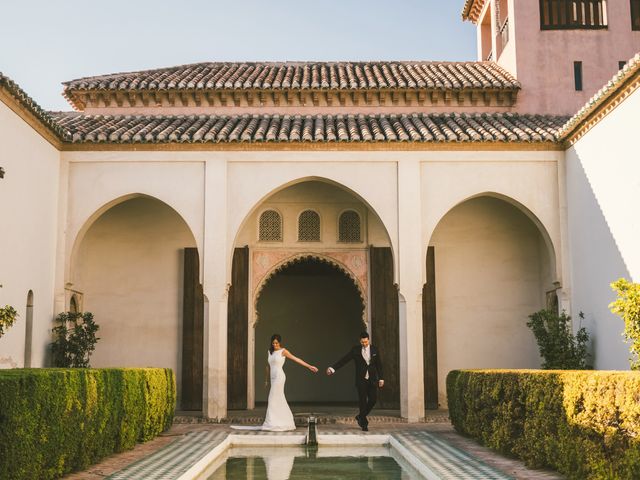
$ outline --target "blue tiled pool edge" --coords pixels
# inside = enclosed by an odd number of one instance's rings
[[[152,454],[137,461],[106,478],[110,480],[189,480],[194,478],[221,455],[231,446],[255,446],[300,445],[304,443],[305,437],[303,433],[244,432],[240,433],[203,431],[188,433],[183,437],[165,446]],[[420,431],[412,431],[374,435],[369,435],[346,433],[321,433],[318,437],[319,445],[339,445],[347,448],[351,445],[379,445],[388,444],[412,466],[428,480],[472,480],[476,479],[501,480],[508,480],[513,478],[428,432]]]

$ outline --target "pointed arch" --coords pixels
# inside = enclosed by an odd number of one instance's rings
[[[25,338],[24,361],[24,368],[31,368],[32,358],[33,327],[34,295],[32,290],[29,290],[27,296],[25,322]]]
[[[231,278],[231,267],[234,248],[241,246],[238,241],[239,237],[246,227],[247,223],[263,206],[266,201],[273,196],[290,187],[307,182],[321,182],[338,188],[351,195],[357,200],[362,203],[378,222],[383,226],[387,242],[391,249],[394,261],[394,266],[397,265],[397,257],[395,249],[395,244],[392,239],[391,232],[394,227],[385,222],[381,217],[370,201],[358,192],[343,183],[327,177],[311,175],[313,176],[300,176],[283,183],[272,189],[260,197],[254,202],[252,207],[248,208],[241,221],[238,223],[233,236],[233,240],[227,247],[227,270],[226,275],[227,283],[229,283]],[[396,268],[394,268],[394,278],[397,278]]]
[[[427,252],[426,245],[429,245],[432,237],[438,226],[446,215],[458,206],[468,201],[478,198],[487,197],[499,199],[516,208],[527,217],[535,225],[543,240],[551,263],[550,269],[554,276],[554,282],[559,276],[558,268],[559,262],[559,258],[557,257],[559,250],[554,243],[549,232],[551,229],[535,214],[533,210],[511,196],[493,191],[484,191],[456,200],[443,209],[433,224],[433,228],[428,232],[426,244],[423,253],[422,261],[423,269],[423,278],[426,278],[426,258]]]
[[[256,288],[252,304],[254,309],[253,322],[252,327],[255,327],[259,320],[257,308],[258,301],[265,287],[278,273],[295,264],[308,260],[315,260],[330,265],[350,279],[356,288],[358,292],[363,309],[362,318],[363,327],[366,329],[367,325],[367,294],[364,286],[351,269],[338,260],[322,254],[308,252],[294,255],[284,260],[273,266],[271,270],[264,276]]]
[[[117,197],[102,205],[86,218],[73,239],[69,257],[69,269],[67,273],[68,280],[70,279],[74,270],[74,262],[77,257],[79,249],[85,236],[92,226],[101,216],[112,208],[127,201],[138,198],[148,198],[159,202],[169,208],[178,215],[188,229],[197,246],[198,244],[198,239],[195,235],[193,230],[183,215],[171,205],[159,198],[151,195],[136,192]],[[199,255],[202,255],[202,251],[201,246],[198,246]]]

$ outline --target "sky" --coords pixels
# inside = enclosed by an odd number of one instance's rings
[[[298,0],[102,0],[4,0],[0,16],[0,72],[14,80],[46,110],[71,110],[61,94],[63,82],[81,77],[210,61],[421,60],[475,60],[475,27],[468,22],[462,22],[460,13],[465,0],[324,0],[320,1]]]

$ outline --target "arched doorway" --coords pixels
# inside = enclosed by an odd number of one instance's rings
[[[25,322],[25,338],[24,361],[24,368],[31,368],[32,358],[33,325],[33,318],[34,296],[33,291],[29,289],[27,296]]]
[[[319,361],[333,363],[358,341],[358,333],[367,325],[373,342],[379,348],[385,367],[385,388],[379,397],[379,406],[392,409],[400,408],[398,292],[394,282],[394,266],[390,238],[384,225],[376,213],[354,193],[333,182],[320,180],[315,177],[279,188],[254,207],[243,223],[234,243],[228,306],[227,341],[227,405],[230,410],[252,408],[265,397],[263,383],[266,351],[274,326],[269,309],[284,307],[294,310],[302,308],[301,299],[308,298],[309,290],[302,287],[293,298],[284,287],[294,277],[307,278],[307,285],[324,282],[323,291],[335,291],[332,295],[347,299],[343,310],[360,309],[359,322],[348,321],[337,346],[331,344],[325,358],[320,354]],[[340,402],[355,398],[353,379],[345,372],[344,380],[347,393],[327,387],[326,393],[306,394],[300,390],[291,392],[293,401]],[[287,331],[279,331],[287,345],[304,358],[316,363],[297,343],[303,339],[286,340]],[[275,326],[290,330],[294,317],[303,313],[287,313],[289,320]],[[295,376],[306,374],[295,366],[289,366],[287,372]],[[287,383],[292,384],[307,381],[301,378]],[[275,302],[273,298],[280,298],[284,304]],[[329,365],[316,365],[324,370]],[[360,303],[352,303],[359,297]]]
[[[79,304],[77,298],[77,294],[74,293],[71,297],[69,304],[69,312],[75,314],[81,313],[80,312]]]
[[[345,371],[331,378],[324,375],[324,370],[357,343],[359,333],[367,327],[363,320],[364,305],[358,288],[347,274],[328,262],[312,257],[298,259],[286,265],[271,276],[262,289],[257,304],[257,321],[255,327],[255,381],[256,403],[266,402],[268,392],[263,388],[266,377],[265,358],[271,335],[276,332],[283,336],[283,344],[294,353],[320,369],[317,375],[290,363],[286,368],[287,378],[286,394],[289,403],[340,403],[356,400],[352,374]]]
[[[453,369],[476,368],[538,368],[540,364],[538,349],[533,335],[526,325],[528,315],[546,306],[548,296],[554,292],[554,263],[545,232],[517,205],[504,199],[491,196],[479,196],[460,203],[443,216],[433,233],[428,247],[424,319],[425,345],[425,395],[428,402],[431,397],[441,405],[446,405],[446,374]],[[437,399],[434,390],[433,381],[437,381]]]
[[[91,366],[98,367],[150,366],[171,368],[176,373],[179,407],[182,401],[182,366],[184,358],[183,329],[183,316],[185,276],[185,251],[196,247],[194,236],[186,223],[176,211],[160,200],[146,196],[134,196],[110,207],[91,223],[75,248],[72,260],[70,284],[81,294],[83,310],[93,313],[96,323],[100,326],[98,343],[91,359]]]

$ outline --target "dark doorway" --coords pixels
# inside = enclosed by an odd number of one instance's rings
[[[255,333],[255,397],[258,404],[266,401],[269,392],[264,388],[266,359],[270,338],[273,333],[279,333],[282,337],[284,346],[297,356],[318,367],[320,371],[314,375],[306,369],[290,361],[285,364],[287,379],[285,392],[290,403],[351,403],[357,400],[352,366],[347,366],[331,377],[326,377],[325,369],[358,343],[360,332],[364,329],[363,316],[364,306],[358,289],[353,280],[335,266],[314,258],[304,258],[287,266],[274,275],[263,288],[257,304],[258,320]]]

